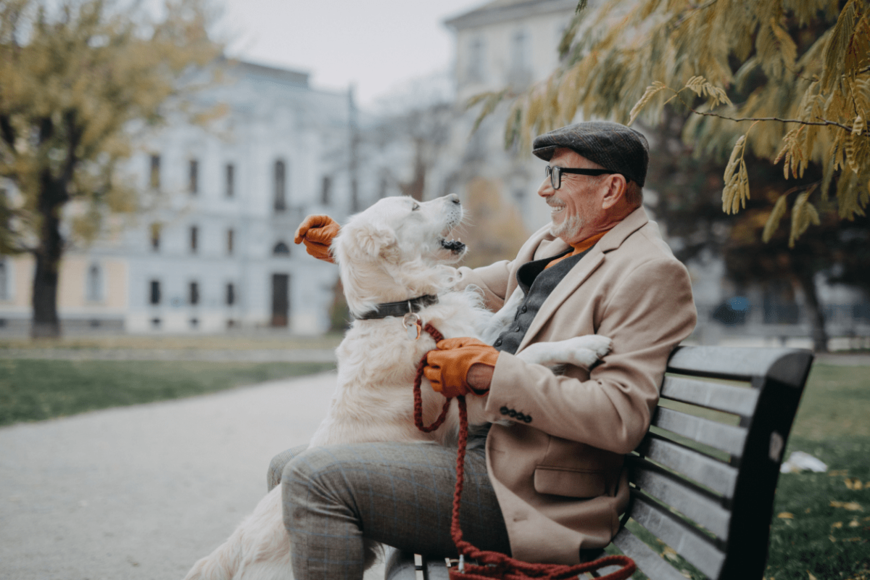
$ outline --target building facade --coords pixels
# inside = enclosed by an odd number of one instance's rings
[[[306,73],[241,62],[223,62],[223,82],[200,93],[195,99],[197,106],[222,106],[226,113],[205,127],[177,118],[139,145],[126,170],[147,209],[134,216],[113,218],[104,235],[86,248],[68,250],[63,259],[59,287],[59,312],[65,331],[81,328],[123,330],[129,332],[212,332],[234,327],[276,327],[303,334],[327,331],[338,269],[310,258],[293,240],[294,231],[307,213],[327,213],[341,219],[352,205],[351,175],[331,173],[331,157],[344,156],[349,146],[353,105],[349,93],[320,91],[311,87]],[[28,329],[33,263],[29,257],[0,258],[0,331]]]

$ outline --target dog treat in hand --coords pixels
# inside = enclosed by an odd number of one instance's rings
[[[304,243],[308,254],[320,260],[335,263],[329,252],[331,243],[340,230],[340,225],[327,215],[309,215],[303,222],[296,231],[294,240],[296,244]]]

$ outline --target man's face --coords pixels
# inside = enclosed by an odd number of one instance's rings
[[[561,187],[557,190],[553,189],[550,178],[546,177],[537,192],[551,208],[551,234],[570,244],[579,242],[599,232],[599,226],[606,221],[607,213],[602,206],[602,176],[592,176],[564,173],[561,177]],[[568,168],[600,169],[601,167],[570,149],[557,148],[549,162],[550,166],[558,166]]]

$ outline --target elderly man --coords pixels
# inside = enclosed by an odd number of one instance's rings
[[[696,318],[688,272],[675,258],[642,208],[642,191],[648,163],[648,144],[641,133],[612,122],[583,122],[538,136],[532,152],[549,163],[538,193],[551,208],[551,223],[531,236],[514,259],[478,269],[462,268],[458,288],[473,284],[482,289],[489,307],[497,310],[519,285],[524,295],[513,324],[491,347],[470,339],[445,339],[428,356],[426,374],[436,391],[484,396],[490,420],[510,420],[512,426],[492,425],[484,450],[469,452],[462,520],[466,539],[484,549],[498,550],[530,562],[579,563],[583,550],[605,546],[616,532],[629,495],[623,456],[638,445],[648,429],[669,354],[693,330]],[[270,470],[271,486],[281,479],[285,489],[285,520],[291,535],[296,578],[362,577],[362,538],[368,538],[422,554],[451,555],[449,530],[454,452],[437,446],[387,443],[290,452],[277,456]],[[612,338],[612,352],[590,370],[573,366],[558,376],[542,366],[525,363],[513,355],[534,343],[560,340],[595,333]],[[322,259],[338,226],[322,216],[305,221],[296,238]]]

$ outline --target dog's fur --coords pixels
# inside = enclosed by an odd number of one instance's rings
[[[484,309],[477,291],[450,292],[457,271],[449,265],[461,259],[465,246],[445,239],[463,218],[458,196],[451,195],[424,203],[401,197],[386,198],[349,220],[332,245],[350,312],[357,317],[375,309],[378,303],[394,302],[425,295],[439,295],[438,303],[424,308],[418,314],[424,323],[430,323],[446,337],[477,336],[491,342],[512,319],[522,292],[514,295],[496,316]],[[386,441],[435,441],[445,445],[453,442],[459,425],[455,403],[444,425],[429,435],[418,430],[413,423],[413,384],[416,366],[426,352],[436,347],[433,339],[425,333],[417,340],[409,338],[401,318],[355,320],[337,350],[338,380],[328,413],[310,441],[310,447],[346,443]],[[281,487],[271,490],[222,546],[195,564],[185,580],[284,580],[291,577],[290,541],[282,520]],[[610,341],[603,337],[591,336],[527,348],[520,356],[529,362],[578,364],[588,367],[609,351]],[[425,424],[431,424],[440,412],[444,399],[424,381],[422,392]],[[483,424],[483,397],[468,397],[469,423]],[[367,564],[374,560],[373,546],[367,546]]]

